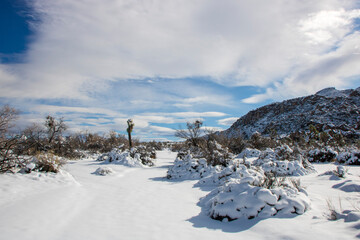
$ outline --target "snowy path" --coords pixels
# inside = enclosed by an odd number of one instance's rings
[[[91,160],[71,161],[65,168],[75,180],[68,176],[53,178],[36,177],[29,175],[1,175],[0,200],[0,239],[13,239],[17,240],[34,239],[40,240],[57,239],[71,240],[78,239],[98,239],[105,240],[122,239],[126,240],[133,239],[143,240],[148,239],[188,239],[265,239],[305,239],[310,236],[314,239],[346,239],[353,239],[357,230],[343,222],[339,228],[339,222],[330,222],[323,216],[326,209],[324,201],[328,195],[337,197],[342,192],[333,188],[334,182],[314,174],[302,178],[303,185],[308,186],[309,197],[313,200],[313,209],[303,215],[291,219],[271,218],[260,221],[254,220],[236,221],[228,223],[224,223],[213,220],[201,213],[201,209],[197,204],[200,198],[208,193],[194,187],[195,181],[169,181],[165,179],[167,168],[174,161],[176,154],[166,151],[160,151],[158,155],[157,166],[152,168],[131,168],[120,165],[108,165],[117,173],[110,176],[100,176],[92,174],[99,166],[98,162]],[[357,197],[359,193],[355,192],[352,196]],[[313,183],[320,180],[319,184]]]

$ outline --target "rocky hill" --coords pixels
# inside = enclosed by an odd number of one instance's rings
[[[360,136],[360,87],[356,89],[338,90],[334,88],[327,88],[320,91],[313,95],[287,100],[279,103],[275,103],[264,106],[250,112],[240,118],[228,129],[221,133],[229,137],[242,135],[245,139],[251,137],[253,133],[258,132],[264,135],[268,135],[275,132],[280,135],[298,131],[307,131],[312,123],[318,130],[335,129],[340,130],[343,134],[348,135]]]

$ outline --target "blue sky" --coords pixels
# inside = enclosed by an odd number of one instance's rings
[[[154,1],[132,0],[1,0],[0,8],[0,104],[9,104],[23,111],[17,125],[24,127],[34,123],[42,123],[48,114],[64,118],[72,132],[88,130],[95,132],[107,132],[112,129],[125,134],[127,118],[133,118],[135,122],[134,135],[143,140],[174,140],[174,131],[187,122],[201,118],[207,128],[226,129],[237,119],[251,110],[271,102],[311,94],[326,87],[335,87],[339,89],[360,87],[360,6],[357,0],[321,0],[317,1],[303,0],[286,1],[244,0]]]

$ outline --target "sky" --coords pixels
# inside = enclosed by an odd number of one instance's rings
[[[135,126],[133,135],[143,141],[158,140],[175,140],[174,131],[197,119],[203,120],[205,128],[224,131],[237,119],[249,111],[270,103],[312,94],[326,87],[341,89],[360,87],[360,2],[356,0],[222,0],[18,0],[0,0],[0,105],[8,104],[22,111],[17,125],[22,128],[34,123],[41,124],[49,114],[58,118],[63,117],[71,132],[87,131],[105,133],[114,130],[125,135],[127,119],[134,118]]]

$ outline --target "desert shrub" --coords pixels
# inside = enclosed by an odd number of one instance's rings
[[[206,159],[200,158],[194,158],[189,152],[187,155],[182,158],[177,157],[174,162],[174,165],[169,168],[167,174],[167,178],[170,179],[197,179],[202,178],[208,175],[213,171],[214,171],[214,167],[208,166]]]
[[[336,158],[339,163],[350,165],[360,165],[360,151],[356,150],[348,150],[350,151],[341,152]]]
[[[22,141],[21,137],[15,134],[11,133],[11,128],[14,127],[14,123],[17,118],[18,114],[17,110],[8,106],[3,106],[0,110],[0,173],[11,171],[15,168],[22,167],[26,165],[27,159],[19,155],[17,150],[20,142]]]
[[[289,217],[295,215],[301,215],[310,208],[310,199],[303,192],[299,192],[297,189],[288,186],[282,187],[266,188],[258,186],[254,186],[246,182],[239,183],[235,182],[230,182],[220,187],[207,194],[208,195],[200,201],[205,207],[210,217],[216,220],[224,221],[232,221],[240,218],[251,219],[258,217],[267,217],[276,216]]]
[[[176,137],[184,139],[186,139],[186,141],[190,142],[192,146],[198,147],[199,141],[201,141],[201,139],[200,137],[203,131],[202,131],[201,127],[203,124],[204,123],[200,120],[197,120],[193,122],[187,122],[187,128],[185,129],[180,129],[176,131],[175,136]]]
[[[276,187],[286,186],[285,183],[285,178],[283,177],[278,177],[276,173],[270,172],[264,172],[264,176],[263,181],[257,186],[262,187],[268,189],[273,189]]]
[[[347,169],[343,166],[337,166],[336,170],[333,171],[333,173],[337,176],[341,178],[345,178],[346,175],[348,171],[348,169]]]
[[[273,148],[277,146],[277,142],[269,137],[260,136],[262,135],[256,131],[251,137],[249,141],[249,145],[251,148],[255,148],[261,150],[268,148]]]
[[[35,165],[32,170],[43,172],[51,172],[55,173],[59,172],[60,169],[66,162],[62,159],[58,157],[51,153],[48,153],[44,154],[39,154],[34,157],[32,163],[36,164]]]
[[[275,148],[276,159],[277,158],[279,160],[290,160],[295,159],[294,152],[289,146],[285,144],[286,145],[279,146]]]
[[[330,162],[334,161],[337,155],[337,151],[336,153],[332,148],[326,147],[327,148],[319,149],[314,149],[309,151],[308,154],[308,158],[310,162]]]
[[[139,157],[143,165],[152,166],[154,166],[154,159],[156,159],[156,151],[154,147],[139,145],[140,146],[133,147],[130,151],[130,155],[132,158]]]
[[[158,151],[163,150],[165,148],[165,144],[161,142],[151,141],[152,142],[141,143],[142,145],[146,145],[147,147],[152,148]]]
[[[233,156],[228,150],[228,149],[223,147],[218,143],[214,140],[212,140],[208,139],[203,141],[198,145],[200,145],[201,157],[202,157],[206,159],[208,164],[214,166],[219,165],[223,166],[227,166],[229,160],[233,158]]]

